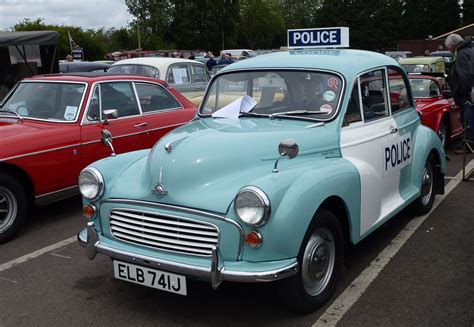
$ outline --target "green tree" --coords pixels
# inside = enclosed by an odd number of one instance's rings
[[[474,23],[474,0],[464,0],[462,6],[462,24],[463,26]]]
[[[277,48],[286,43],[286,32],[284,19],[278,1],[274,0],[241,0],[240,34],[240,47],[248,47],[252,49],[264,49]]]

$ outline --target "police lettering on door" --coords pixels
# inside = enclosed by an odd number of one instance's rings
[[[383,145],[383,153],[384,175],[389,175],[394,172],[399,170],[407,165],[411,162],[412,153],[411,142],[411,134],[409,133],[399,137],[395,138],[394,140]]]

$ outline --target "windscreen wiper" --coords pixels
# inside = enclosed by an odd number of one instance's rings
[[[297,111],[292,111],[276,113],[270,115],[269,117],[270,119],[274,119],[275,117],[286,116],[304,115],[308,115],[317,114],[315,115],[323,114],[327,114],[327,112],[319,111],[301,110],[295,110]]]

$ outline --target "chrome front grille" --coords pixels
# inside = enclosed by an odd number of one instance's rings
[[[217,246],[219,234],[217,227],[211,224],[185,218],[174,216],[156,214],[151,212],[145,212],[126,209],[120,209],[110,211],[110,229],[113,236],[118,239],[137,244],[162,250],[177,252],[187,254],[203,256],[210,256],[213,247]]]

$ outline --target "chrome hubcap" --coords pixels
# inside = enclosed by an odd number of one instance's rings
[[[10,190],[0,186],[0,233],[2,233],[10,227],[13,223],[17,213],[18,208],[16,200],[13,194]]]
[[[333,236],[329,229],[323,227],[317,229],[310,239],[305,250],[302,265],[302,276],[305,289],[310,296],[315,296],[324,291],[328,284],[334,269],[335,257],[335,245]]]
[[[422,182],[422,196],[421,200],[423,205],[427,205],[431,199],[433,186],[432,173],[431,165],[428,164],[424,171]]]

